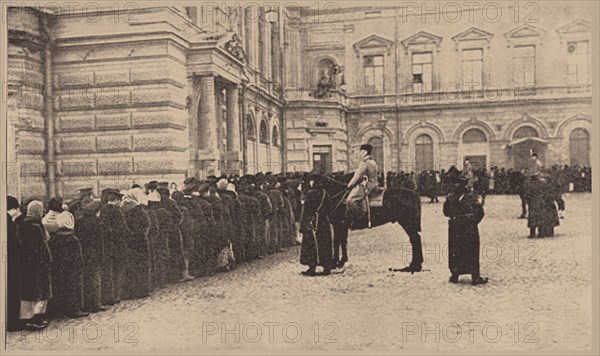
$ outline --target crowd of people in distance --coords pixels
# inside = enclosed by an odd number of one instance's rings
[[[420,173],[392,172],[387,172],[385,179],[388,187],[398,187],[416,190],[423,196],[429,197],[431,202],[438,202],[437,196],[445,196],[451,192],[454,186],[451,170],[442,169],[441,171],[431,170],[425,170]],[[524,170],[519,170],[511,168],[506,169],[494,166],[489,169],[479,168],[473,170],[473,190],[481,195],[494,194],[501,195],[520,194],[527,174]],[[561,166],[555,165],[541,171],[547,175],[551,184],[556,185],[560,193],[575,192],[591,192],[592,178],[592,171],[590,166]],[[382,172],[379,179],[382,185],[384,178]]]

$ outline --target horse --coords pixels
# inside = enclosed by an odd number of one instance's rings
[[[381,206],[370,208],[370,227],[363,221],[346,221],[346,209],[347,183],[352,175],[340,176],[338,175],[334,178],[319,174],[320,186],[330,195],[333,205],[333,210],[330,214],[330,219],[333,226],[334,240],[334,268],[342,268],[348,260],[347,245],[349,230],[356,230],[379,226],[389,223],[397,223],[402,227],[409,237],[412,249],[412,259],[409,265],[403,268],[393,270],[404,272],[420,272],[422,268],[423,258],[420,231],[421,233],[421,202],[418,193],[413,190],[402,188],[389,189],[384,191]],[[310,176],[305,176],[300,184],[304,185],[309,184]],[[340,249],[342,255],[340,259]]]

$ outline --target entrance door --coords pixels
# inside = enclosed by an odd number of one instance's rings
[[[473,170],[482,169],[486,169],[487,160],[487,156],[485,155],[471,155],[469,156],[465,156],[464,159],[469,161],[470,162],[473,169]]]
[[[313,172],[320,174],[327,174],[332,173],[332,167],[331,146],[327,145],[325,146],[313,146]]]

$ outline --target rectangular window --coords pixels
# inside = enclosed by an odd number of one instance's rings
[[[567,79],[568,85],[584,85],[589,84],[590,80],[589,75],[589,54],[588,41],[581,41],[579,42],[568,42],[567,47]]]
[[[378,94],[383,93],[384,88],[383,83],[384,76],[383,55],[371,55],[369,56],[365,56],[363,65],[364,69],[364,80],[365,92],[368,93]]]
[[[463,90],[481,90],[483,83],[483,49],[466,49],[462,51],[462,68]]]
[[[515,86],[520,88],[527,87],[535,86],[535,46],[518,46],[513,48],[513,58],[514,80]]]
[[[432,67],[432,52],[427,52],[423,53],[412,53],[412,64],[413,86],[413,92],[418,92],[431,91],[433,86]]]

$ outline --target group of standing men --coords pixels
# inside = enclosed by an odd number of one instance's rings
[[[185,179],[183,191],[169,190],[167,182],[151,181],[143,188],[136,184],[126,191],[108,188],[103,190],[99,199],[94,198],[90,188],[80,189],[80,197],[69,204],[63,204],[61,197],[51,198],[46,205],[40,200],[19,201],[13,197],[8,197],[8,281],[7,330],[12,331],[24,329],[39,330],[48,326],[52,317],[61,316],[75,318],[101,311],[123,300],[147,297],[155,290],[170,283],[188,281],[197,276],[210,276],[221,270],[228,270],[236,263],[253,260],[282,250],[296,243],[296,221],[299,216],[299,191],[291,188],[286,177],[267,174],[252,176],[208,177],[204,182],[192,177]]]

